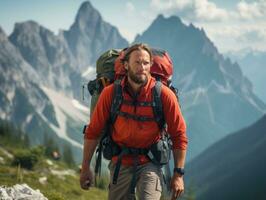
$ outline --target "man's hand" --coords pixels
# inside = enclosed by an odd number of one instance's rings
[[[86,168],[88,169],[83,169],[81,170],[80,179],[80,185],[82,189],[87,190],[93,185],[93,177],[94,177],[93,173],[90,168]]]
[[[181,195],[184,191],[184,185],[183,176],[180,175],[176,173],[175,172],[171,180],[171,182],[172,196],[171,200],[175,200],[181,196]]]

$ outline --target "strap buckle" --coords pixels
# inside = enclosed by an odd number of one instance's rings
[[[108,78],[104,77],[100,77],[99,79],[103,87],[103,88],[109,85],[110,85],[110,80]]]

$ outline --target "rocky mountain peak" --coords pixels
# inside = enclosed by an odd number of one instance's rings
[[[94,65],[99,55],[108,49],[113,48],[123,48],[129,44],[120,34],[117,28],[104,21],[101,16],[99,12],[92,6],[90,2],[87,1],[82,4],[77,13],[75,21],[68,31],[64,31],[63,34],[73,55],[75,56],[78,63],[78,66],[81,71],[86,71],[88,66]]]
[[[80,30],[86,31],[87,28],[96,23],[100,20],[102,20],[102,18],[99,12],[93,7],[89,1],[87,1],[83,3],[79,9],[76,16],[75,22],[73,25],[73,26],[77,26]]]
[[[172,24],[174,23],[176,27],[179,23],[179,25],[184,25],[181,20],[180,17],[176,16],[174,16],[166,17],[161,14],[160,13],[154,21],[153,24],[159,23],[158,24],[162,25],[162,23],[168,24]]]
[[[89,1],[85,1],[80,7],[77,13],[75,21],[71,28],[72,29],[76,31],[81,33],[90,34],[94,31],[91,31],[96,28],[96,24],[100,21],[102,21],[102,18],[99,12],[93,7]]]
[[[13,34],[19,33],[23,33],[28,34],[35,32],[39,32],[40,28],[40,25],[36,22],[32,20],[27,21],[18,23],[15,23],[15,25],[14,29]]]

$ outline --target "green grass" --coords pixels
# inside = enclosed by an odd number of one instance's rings
[[[16,184],[20,184],[24,183],[28,184],[31,188],[35,189],[39,189],[41,193],[50,200],[91,200],[89,199],[98,200],[102,200],[107,199],[107,182],[108,178],[103,176],[104,182],[100,185],[101,189],[94,187],[87,191],[81,189],[79,183],[79,173],[78,167],[74,167],[70,168],[74,171],[74,175],[63,175],[59,176],[52,173],[51,170],[63,171],[70,169],[67,164],[61,161],[52,160],[53,164],[52,166],[47,163],[47,159],[51,159],[43,154],[44,155],[39,155],[43,152],[37,152],[30,148],[21,141],[20,137],[13,137],[18,133],[13,133],[17,130],[2,128],[0,126],[0,157],[4,158],[4,163],[0,163],[0,186],[12,186]],[[38,155],[38,160],[31,169],[27,169],[20,166],[24,166],[14,162],[14,159],[10,158],[4,153],[3,149],[13,155],[16,155],[16,152],[23,152],[28,151],[37,155]],[[47,177],[47,180],[45,184],[41,184],[38,179],[42,177]]]
[[[40,168],[38,171],[32,170],[28,170],[17,167],[13,167],[6,165],[0,165],[0,180],[1,186],[5,185],[8,186],[12,186],[18,183],[19,184],[24,183],[28,184],[31,188],[35,189],[39,189],[41,193],[43,193],[49,200],[58,199],[71,200],[75,199],[86,200],[90,199],[99,200],[107,199],[107,190],[103,190],[96,188],[92,188],[88,191],[85,191],[80,188],[78,174],[74,177],[69,175],[67,176],[59,177],[48,172],[44,173],[40,173]],[[47,177],[47,183],[43,185],[39,182],[39,178],[45,176]]]

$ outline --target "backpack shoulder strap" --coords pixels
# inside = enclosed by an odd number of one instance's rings
[[[153,95],[153,110],[155,119],[158,124],[160,129],[163,129],[165,125],[164,115],[163,111],[163,107],[161,99],[161,89],[162,85],[161,81],[157,81],[156,80],[155,85],[152,91]]]
[[[121,105],[123,101],[122,88],[121,84],[121,80],[119,79],[117,79],[114,83],[114,88],[112,101],[110,113],[110,120],[111,124],[115,124],[114,123],[116,120],[118,113],[120,110]]]
[[[122,91],[121,80],[117,79],[114,83],[114,88],[112,101],[111,106],[110,115],[108,120],[103,131],[103,134],[101,138],[98,146],[97,153],[95,169],[95,175],[100,174],[101,170],[102,155],[103,147],[103,143],[110,133],[110,127],[115,121],[117,116],[117,112],[119,111],[123,100]],[[85,132],[85,128],[86,128],[85,126],[83,132]],[[94,177],[96,178],[96,176]],[[94,180],[96,181],[96,179]]]

